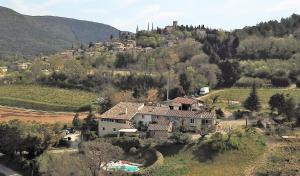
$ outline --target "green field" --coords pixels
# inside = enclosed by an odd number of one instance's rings
[[[97,94],[78,90],[70,90],[58,88],[49,87],[34,85],[11,85],[7,86],[0,86],[0,105],[13,106],[34,109],[38,110],[55,111],[75,111],[90,104],[90,103],[96,99]]]
[[[207,100],[214,96],[218,96],[218,100],[217,105],[218,106],[230,112],[232,112],[238,109],[243,109],[242,104],[249,95],[249,94],[251,90],[250,88],[228,88],[230,89],[225,89],[213,91],[207,96],[203,96],[205,97],[199,99],[206,100]],[[262,107],[262,111],[266,111],[269,109],[268,102],[271,96],[276,93],[281,93],[288,94],[292,97],[298,102],[300,102],[300,89],[290,89],[270,88],[264,88],[260,89],[257,89],[259,98],[260,98],[261,103]],[[240,103],[239,105],[230,105],[229,101],[236,101]]]
[[[178,146],[174,146],[166,148],[165,151],[161,151],[165,157],[164,165],[158,169],[152,174],[155,176],[208,176],[217,176],[221,175],[236,176],[244,175],[246,169],[260,156],[264,153],[264,149],[260,149],[255,146],[250,142],[247,150],[235,151],[229,151],[222,154],[222,153],[212,158],[209,156],[211,151],[202,151],[198,149],[196,144],[189,146],[182,147]]]

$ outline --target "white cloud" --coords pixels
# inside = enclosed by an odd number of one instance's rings
[[[117,2],[121,8],[126,8],[135,4],[139,1],[137,0],[118,0]]]
[[[287,11],[287,10],[289,11],[300,12],[300,1],[298,0],[282,0],[278,2],[268,9],[269,12],[274,12]]]

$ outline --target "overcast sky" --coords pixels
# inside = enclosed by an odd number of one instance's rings
[[[287,17],[294,13],[300,14],[300,0],[0,0],[0,6],[4,6],[15,10],[20,13],[30,15],[47,15],[67,17],[103,23],[111,25],[121,30],[135,31],[137,24],[141,29],[146,28],[148,22],[152,23],[156,26],[162,27],[172,23],[173,20],[177,20],[181,24],[191,24],[196,25],[203,24],[210,27],[227,29],[227,30],[239,28],[249,25],[254,25],[262,21],[267,21],[273,19],[279,19],[283,17]]]

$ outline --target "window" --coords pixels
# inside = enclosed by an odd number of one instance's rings
[[[142,117],[143,120],[145,118],[143,114]]]
[[[193,124],[195,123],[195,119],[190,119],[190,123]]]
[[[113,128],[113,131],[116,131],[116,128]]]
[[[103,127],[102,130],[105,131],[105,127]]]
[[[209,120],[203,119],[202,120],[202,124],[208,124],[209,122]]]

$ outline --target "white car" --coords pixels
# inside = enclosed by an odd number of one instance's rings
[[[199,93],[201,94],[199,95],[205,95],[209,93],[210,89],[209,87],[203,87],[201,88]]]

